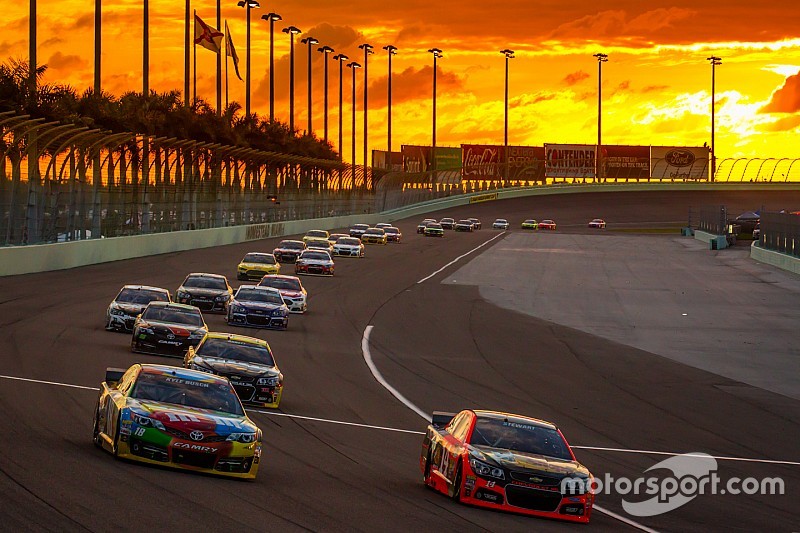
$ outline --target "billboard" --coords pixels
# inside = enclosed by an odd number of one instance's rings
[[[461,148],[445,147],[439,147],[437,146],[435,150],[436,170],[456,170],[460,169],[462,159]]]
[[[509,146],[508,150],[509,180],[526,181],[545,181],[545,148],[541,146]]]
[[[503,153],[503,146],[467,144],[461,145],[462,168],[462,180],[480,180],[489,181],[502,179],[501,165],[503,162],[502,151]]]
[[[403,162],[403,171],[409,173],[423,173],[429,171],[431,166],[431,146],[401,145],[401,151]]]
[[[650,146],[603,145],[600,152],[601,156],[600,160],[602,166],[601,177],[617,180],[619,179],[632,180],[648,179],[650,176]]]
[[[585,179],[589,178],[594,179],[595,172],[596,145],[566,144],[545,144],[546,177],[552,179],[580,178]]]
[[[380,150],[372,150],[372,167],[394,171],[403,171],[403,156],[401,152],[391,152]]]
[[[705,147],[685,147],[663,146],[653,146],[650,151],[651,167],[651,175],[653,179],[690,180],[708,180],[709,174],[709,149]]]

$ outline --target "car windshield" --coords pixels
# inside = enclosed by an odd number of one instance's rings
[[[242,259],[242,263],[246,263],[269,264],[276,264],[276,261],[273,255],[269,254],[258,254],[253,253],[249,254],[246,254],[244,258]]]
[[[397,234],[399,233],[399,229],[394,227],[386,227],[384,230],[385,233],[390,234]]]
[[[130,395],[133,399],[154,401],[202,409],[207,409],[242,416],[244,413],[235,391],[230,383],[213,380],[204,381],[188,379],[174,375],[141,372],[137,378]]]
[[[272,287],[272,288],[288,290],[301,291],[301,285],[299,280],[290,278],[273,278],[265,277],[260,281],[259,286]]]
[[[471,225],[472,223],[471,221],[467,220],[462,220],[458,221],[458,224],[465,225]]]
[[[428,229],[440,229],[442,228],[441,224],[437,223],[429,223],[427,226]]]
[[[308,230],[306,234],[307,237],[315,237],[326,238],[327,240],[328,234],[325,230],[321,230]]]
[[[536,222],[535,220],[527,220],[523,223],[528,224],[532,224]]]
[[[198,356],[209,357],[213,357],[249,363],[255,363],[270,366],[275,366],[273,356],[269,347],[230,339],[209,338],[198,347],[196,352]]]
[[[223,278],[202,276],[190,276],[182,283],[183,287],[227,290],[227,286],[225,281]]]
[[[361,244],[361,242],[359,239],[347,237],[348,238],[342,238],[336,241],[338,245],[342,245],[357,246]]]
[[[280,305],[284,303],[282,298],[278,292],[261,289],[249,288],[240,288],[235,295],[235,300],[240,301],[259,302]]]
[[[313,241],[308,243],[308,247],[311,248],[324,249],[328,249],[330,245],[330,244],[327,240],[325,241]]]
[[[354,224],[351,229],[358,230],[365,230],[369,228],[370,227],[366,224]]]
[[[164,306],[148,306],[142,315],[142,319],[149,321],[153,321],[192,326],[203,326],[203,321],[202,316],[199,310],[194,310],[180,307]]]
[[[494,222],[499,223],[507,223],[507,220],[505,219],[498,219]]]
[[[304,249],[304,243],[297,241],[283,241],[279,244],[279,248],[294,250],[300,250]]]
[[[305,252],[301,257],[302,259],[311,260],[330,260],[330,256],[326,253],[322,252]]]
[[[143,289],[139,289],[123,288],[121,292],[117,296],[115,301],[123,303],[143,304],[147,304],[153,301],[169,301],[169,295],[165,292]]]
[[[444,218],[439,222],[454,222],[454,219],[450,218]]]
[[[503,449],[567,460],[573,460],[565,441],[558,431],[521,418],[506,418],[478,417],[470,441],[472,445]]]
[[[555,222],[552,220],[547,219],[543,221],[541,221],[545,224],[552,224]]]
[[[376,235],[384,235],[385,231],[381,228],[371,228],[367,230],[365,234]]]

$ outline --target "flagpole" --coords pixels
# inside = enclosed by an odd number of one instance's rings
[[[197,75],[196,71],[197,59],[197,46],[196,39],[194,39],[193,52],[194,56],[193,61],[193,91],[192,106],[196,105],[197,98],[196,93],[196,83]],[[197,19],[196,10],[194,10],[194,35],[197,35],[196,31]]]
[[[185,70],[184,91],[184,103],[186,107],[190,106],[189,96],[190,92],[190,32],[191,28],[190,23],[190,0],[186,0],[185,5],[185,32],[184,55]],[[192,43],[194,40],[192,37]]]

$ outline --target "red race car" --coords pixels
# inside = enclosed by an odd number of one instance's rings
[[[425,484],[461,503],[523,514],[584,523],[589,523],[595,495],[590,490],[594,479],[588,469],[578,462],[562,433],[551,423],[528,417],[486,410],[464,410],[457,414],[436,412],[423,440],[420,464]]]
[[[556,228],[556,222],[550,219],[546,219],[541,221],[538,225],[538,229],[543,230],[555,230]]]

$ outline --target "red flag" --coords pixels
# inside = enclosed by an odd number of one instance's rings
[[[195,14],[195,36],[194,43],[212,51],[216,53],[220,53],[222,44],[223,34],[216,29],[206,24],[200,17]]]
[[[227,56],[232,57],[237,77],[242,80],[238,69],[239,59],[234,46],[228,25],[226,20],[225,24],[225,28],[226,32],[225,36],[226,40],[226,50]]]

